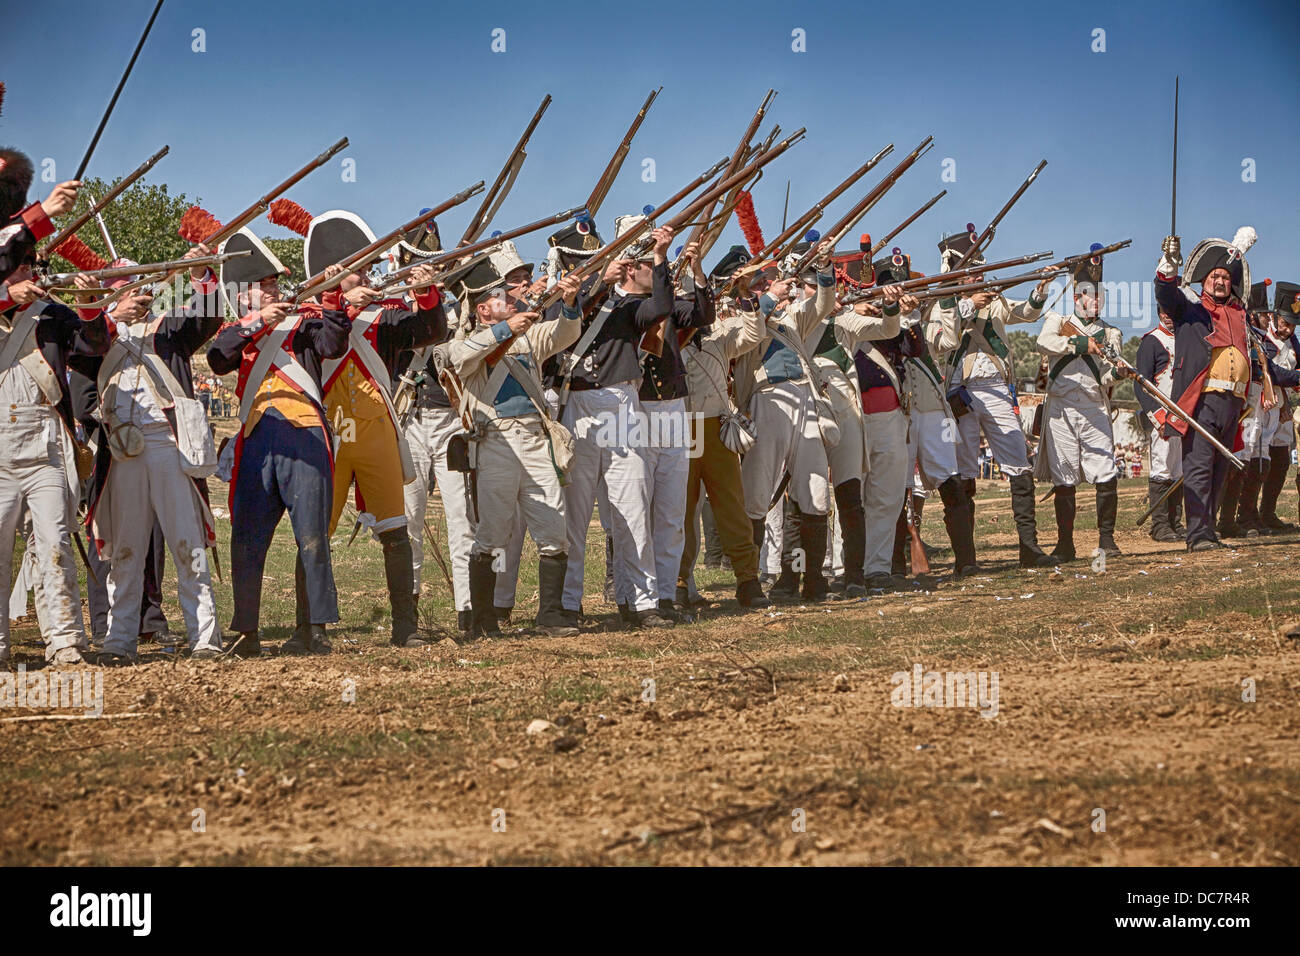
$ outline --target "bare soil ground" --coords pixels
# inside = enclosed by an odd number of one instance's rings
[[[1300,533],[1241,541],[1233,549],[1193,556],[1132,530],[1146,482],[1123,484],[1119,541],[1126,554],[1097,573],[1085,558],[1056,572],[1017,570],[1006,485],[982,482],[978,530],[988,575],[956,584],[941,574],[936,591],[745,614],[734,605],[730,574],[708,571],[701,586],[716,602],[697,623],[652,633],[617,630],[617,614],[597,596],[603,554],[593,535],[587,605],[604,627],[563,641],[530,635],[536,572],[521,584],[517,625],[500,641],[405,652],[388,646],[378,546],[363,538],[347,549],[345,525],[334,540],[343,616],[329,658],[191,663],[146,644],[141,666],[105,671],[105,720],[0,721],[0,863],[11,864],[1300,864],[1300,642],[1284,636],[1300,617]],[[899,672],[998,672],[996,717],[972,707],[895,707]],[[288,636],[292,613],[292,547],[285,530],[268,565],[264,609],[266,647]],[[445,583],[429,580],[422,609],[439,628],[454,626]],[[33,623],[14,629],[18,660],[35,669],[42,658]],[[1080,552],[1095,544],[1090,493],[1080,493]],[[933,545],[944,539],[936,501],[924,532]],[[1051,547],[1051,503],[1040,505],[1040,537]],[[218,594],[224,620],[230,611],[228,583]],[[2,718],[51,712],[9,707]],[[1289,489],[1282,509],[1294,518],[1296,497]],[[536,719],[553,725],[530,736]]]

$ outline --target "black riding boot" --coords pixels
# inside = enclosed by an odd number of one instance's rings
[[[1183,491],[1181,484],[1169,497],[1166,502],[1169,518],[1169,526],[1177,536],[1177,540],[1185,542],[1187,532],[1182,520],[1183,508]]]
[[[1174,481],[1167,479],[1148,479],[1148,492],[1149,506],[1154,509],[1151,515],[1150,537],[1157,542],[1171,542],[1184,540],[1172,529],[1169,499],[1156,506],[1169,491]],[[1171,493],[1170,498],[1175,497]]]
[[[1122,554],[1114,539],[1114,531],[1116,522],[1118,505],[1118,476],[1107,482],[1096,484],[1096,500],[1098,531],[1098,547],[1109,557],[1116,557]]]
[[[804,573],[802,596],[807,601],[820,601],[825,599],[828,593],[828,585],[823,574],[823,567],[826,553],[828,530],[828,515],[811,515],[800,512],[798,516],[799,532],[807,563]]]
[[[1057,527],[1057,543],[1051,555],[1063,562],[1076,560],[1076,553],[1073,536],[1074,526],[1077,507],[1076,488],[1072,486],[1061,485],[1056,487],[1053,497]]]
[[[428,642],[420,639],[414,590],[414,578],[411,547],[408,532],[404,526],[381,532],[378,536],[383,548],[385,574],[392,616],[392,630],[390,641],[394,646],[414,648],[427,646]]]
[[[1033,477],[1027,473],[1010,477],[1010,487],[1012,498],[1012,508],[1019,540],[1019,563],[1021,567],[1049,567],[1060,563],[1056,557],[1045,554],[1038,545],[1035,516],[1035,491]]]
[[[563,609],[562,600],[567,564],[567,553],[557,555],[540,555],[539,560],[539,606],[536,623],[539,630],[551,636],[572,636],[579,633],[579,629],[571,624]]]
[[[471,555],[469,563],[469,582],[472,618],[470,635],[472,640],[484,637],[497,637],[501,636],[493,603],[494,597],[496,573],[492,567],[494,558],[492,554],[480,553]]]
[[[1236,523],[1236,516],[1243,480],[1242,471],[1234,466],[1228,466],[1226,477],[1219,496],[1218,511],[1217,532],[1220,537],[1236,538],[1242,536],[1242,528]]]
[[[976,520],[975,507],[975,502],[977,494],[977,484],[976,479],[961,479],[970,505],[968,521],[970,528],[973,542]]]
[[[803,548],[796,507],[787,498],[783,505],[782,517],[780,575],[777,581],[769,591],[769,598],[775,603],[795,603],[799,598],[800,572],[795,570],[795,552]],[[811,559],[805,552],[804,556],[805,568]]]
[[[1285,484],[1290,462],[1290,452],[1287,446],[1271,446],[1268,472],[1263,483],[1259,513],[1260,523],[1263,527],[1276,531],[1292,530],[1295,526],[1279,519],[1276,512],[1276,506],[1281,491]]]
[[[845,596],[852,598],[866,596],[864,567],[865,561],[865,519],[859,479],[853,479],[835,486],[835,497],[843,543],[843,552]]]
[[[1247,467],[1241,478],[1241,488],[1239,496],[1238,518],[1237,522],[1246,537],[1256,537],[1262,533],[1272,533],[1263,530],[1259,520],[1258,503],[1258,494],[1264,478],[1266,467],[1264,459],[1252,459],[1247,462]]]
[[[941,484],[938,490],[944,506],[944,522],[954,554],[954,575],[961,576],[979,572],[969,515],[973,510],[973,504],[967,495],[965,483],[956,477],[950,477]]]

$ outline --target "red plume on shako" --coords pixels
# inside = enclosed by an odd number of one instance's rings
[[[209,212],[198,206],[192,206],[182,216],[178,230],[178,234],[189,242],[194,243],[200,243],[215,233],[221,230],[223,224]]]
[[[288,229],[305,237],[308,233],[313,217],[306,209],[299,204],[289,199],[279,199],[271,203],[267,217],[270,222]]]
[[[735,207],[737,219],[748,248],[752,255],[756,255],[765,245],[760,225],[757,218],[752,196],[748,191],[741,191],[738,196],[737,202]]]
[[[106,268],[108,263],[74,234],[53,251],[71,263],[81,272],[90,272]]]

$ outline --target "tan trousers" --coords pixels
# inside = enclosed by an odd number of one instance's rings
[[[739,457],[723,444],[720,437],[720,417],[706,418],[692,417],[693,443],[702,448],[702,454],[690,460],[687,488],[686,515],[686,539],[678,577],[678,587],[686,587],[699,550],[697,524],[694,518],[699,506],[701,483],[707,492],[724,553],[729,558],[738,583],[758,579],[758,556],[753,540],[752,525],[746,514]]]

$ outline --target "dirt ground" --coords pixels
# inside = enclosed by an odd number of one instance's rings
[[[592,596],[587,609],[603,626],[573,639],[545,639],[528,633],[536,577],[521,586],[519,619],[501,641],[409,651],[388,647],[376,544],[345,547],[346,527],[334,538],[343,614],[330,657],[189,663],[146,644],[140,666],[104,671],[104,716],[98,719],[18,721],[15,717],[75,711],[9,707],[0,718],[0,864],[1026,864],[1300,864],[1300,642],[1285,636],[1300,619],[1300,532],[1239,542],[1231,549],[1193,556],[1133,530],[1146,482],[1125,482],[1118,538],[1125,553],[1098,572],[1086,557],[1055,572],[1017,570],[1006,486],[982,482],[979,523],[984,576],[955,584],[943,573],[931,592],[741,614],[732,599],[730,574],[708,571],[701,584],[715,603],[697,623],[649,633],[618,630],[613,608]],[[899,685],[921,671],[997,674],[996,706],[913,706]],[[267,620],[291,621],[292,550],[282,535],[267,578]],[[14,630],[21,663],[40,666],[36,628],[25,622]],[[1092,551],[1091,494],[1080,493],[1080,552]],[[445,592],[421,605],[437,626],[451,626]],[[926,515],[925,536],[936,546],[944,540],[938,509]],[[1040,534],[1050,548],[1054,533],[1050,503],[1039,505]],[[267,626],[268,651],[289,630]],[[601,554],[593,544],[589,575],[600,575]],[[1288,490],[1284,513],[1295,518],[1295,494]]]

